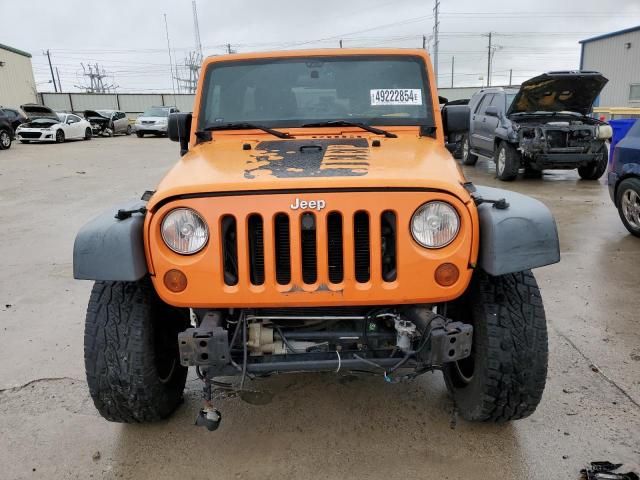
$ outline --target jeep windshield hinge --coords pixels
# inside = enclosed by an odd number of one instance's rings
[[[471,195],[477,207],[482,204],[485,203],[493,204],[493,208],[499,209],[500,210],[504,210],[509,208],[509,204],[505,198],[497,199],[486,199],[481,196],[476,194],[477,195]]]
[[[140,207],[142,208],[127,210],[129,209],[119,209],[116,214],[114,218],[118,219],[119,220],[124,220],[131,217],[133,214],[138,213],[142,214],[142,215],[146,214],[147,210],[146,207]]]

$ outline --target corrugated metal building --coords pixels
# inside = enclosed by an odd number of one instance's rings
[[[37,101],[37,93],[34,75],[31,60],[31,54],[6,45],[0,44],[0,105],[7,107],[16,107],[22,104],[29,103],[33,103]]]
[[[580,41],[582,48],[580,66],[581,70],[594,70],[599,71],[610,80],[601,93],[598,104],[602,107],[640,107],[640,26],[630,28]]]

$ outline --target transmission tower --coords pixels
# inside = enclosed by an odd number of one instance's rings
[[[104,80],[107,76],[106,71],[97,64],[85,66],[82,62],[83,74],[88,80],[88,85],[76,85],[76,87],[84,90],[88,93],[110,93],[119,87],[113,83],[109,84],[105,84]]]
[[[197,11],[196,0],[192,0],[193,18],[194,26],[195,46],[196,52],[199,56],[201,62],[203,58],[202,46],[199,29],[199,24],[198,20]]]
[[[188,93],[195,93],[197,86],[200,68],[202,60],[198,52],[190,52],[187,58],[185,58],[184,65],[189,78],[183,78],[175,77],[181,87]]]
[[[195,93],[199,77],[200,67],[203,59],[202,46],[201,42],[197,12],[196,0],[192,0],[192,5],[194,29],[195,50],[189,53],[185,59],[184,64],[188,78],[181,78],[176,75],[175,79],[178,81],[179,89],[183,88],[189,93]]]

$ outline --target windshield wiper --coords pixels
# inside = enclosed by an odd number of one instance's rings
[[[218,130],[248,129],[252,129],[261,130],[265,132],[275,136],[279,138],[288,139],[295,138],[295,137],[287,133],[276,130],[257,124],[245,122],[239,122],[235,123],[231,123],[211,125],[204,128],[201,132],[208,132]]]
[[[342,120],[333,120],[335,121],[330,121],[313,123],[309,123],[301,125],[302,128],[327,127],[357,127],[375,134],[382,135],[388,138],[397,138],[397,135],[388,131],[377,128],[361,123]]]

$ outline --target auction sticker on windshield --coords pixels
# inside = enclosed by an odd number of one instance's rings
[[[420,89],[370,89],[371,106],[390,105],[422,105],[422,93]]]

